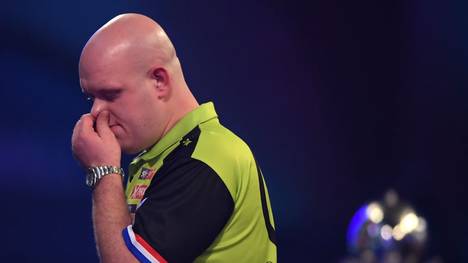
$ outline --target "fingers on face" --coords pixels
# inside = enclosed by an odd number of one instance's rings
[[[96,142],[100,138],[105,140],[110,139],[114,136],[113,132],[110,130],[109,123],[110,114],[106,111],[104,111],[99,113],[96,119],[94,116],[88,113],[81,116],[80,120],[76,124],[73,132],[72,139],[72,146],[74,149],[76,147],[81,148],[78,145],[86,144],[92,142]],[[95,124],[95,130],[94,126]]]
[[[97,115],[96,128],[98,133],[101,137],[106,136],[110,133],[109,124],[109,112],[105,111],[101,111],[103,112],[100,112],[98,116]]]
[[[94,124],[95,119],[94,118],[90,113],[82,115],[82,116],[79,121],[81,128],[85,130],[90,129],[92,129]]]
[[[93,127],[94,119],[91,114],[85,114],[81,116],[81,117],[75,125],[72,137],[72,141],[76,141],[79,137],[85,136],[91,132],[95,132],[94,131]]]

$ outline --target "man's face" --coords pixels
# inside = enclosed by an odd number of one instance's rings
[[[165,120],[164,115],[158,106],[158,102],[154,88],[154,80],[150,78],[144,72],[139,72],[137,68],[131,66],[125,61],[107,61],[110,63],[104,63],[100,62],[92,64],[88,62],[80,63],[80,82],[83,92],[92,100],[93,104],[91,110],[91,114],[96,118],[101,111],[107,110],[110,114],[109,125],[116,137],[123,151],[129,153],[135,153],[149,147],[159,139],[161,129]]]

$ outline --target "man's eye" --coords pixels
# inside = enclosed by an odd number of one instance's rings
[[[104,99],[108,101],[112,101],[115,100],[116,96],[112,94],[106,94],[108,95],[104,95]]]
[[[103,95],[103,98],[108,101],[112,101],[116,100],[119,96],[120,95],[120,91],[116,91],[114,92],[110,92]]]

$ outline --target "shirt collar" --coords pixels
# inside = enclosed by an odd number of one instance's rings
[[[192,111],[187,114],[181,119],[170,129],[168,133],[163,136],[159,141],[148,150],[141,153],[131,163],[136,163],[141,159],[148,160],[158,156],[168,148],[179,141],[188,133],[193,129],[200,124],[210,120],[218,117],[212,102],[208,102],[201,105]]]

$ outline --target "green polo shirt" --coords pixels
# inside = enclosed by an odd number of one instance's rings
[[[134,224],[123,230],[123,236],[130,251],[142,262],[276,262],[276,242],[273,215],[266,185],[260,169],[248,145],[233,133],[220,124],[212,102],[200,106],[185,116],[159,141],[148,151],[144,152],[134,159],[130,165],[126,194],[130,211],[134,214]]]

